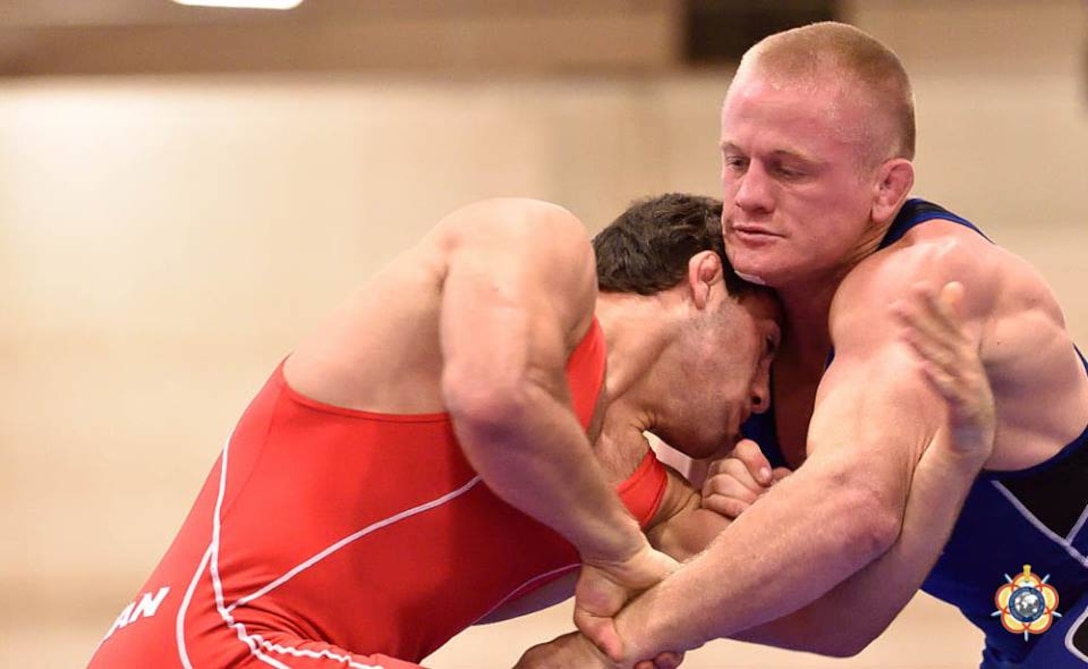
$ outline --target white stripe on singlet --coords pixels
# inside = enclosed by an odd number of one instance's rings
[[[1086,505],[1070,533],[1066,535],[1066,539],[1071,543],[1075,541],[1077,536],[1083,528],[1088,520],[1088,505]]]
[[[359,664],[349,657],[326,651],[314,652],[271,643],[257,635],[248,633],[243,624],[233,620],[233,610],[250,602],[277,588],[332,554],[368,534],[406,519],[444,505],[468,492],[482,480],[476,476],[460,487],[435,499],[401,512],[363,528],[323,549],[258,590],[237,600],[228,606],[224,600],[222,581],[219,572],[219,559],[222,505],[225,495],[229,449],[229,440],[222,452],[219,490],[214,511],[211,543],[191,583],[181,610],[178,615],[177,632],[182,661],[186,669],[193,669],[184,648],[183,617],[196,584],[205,568],[209,566],[217,607],[221,617],[257,659],[278,669],[291,668],[261,650],[296,657],[318,658],[325,657],[344,663],[355,669],[383,669],[379,666]]]
[[[1074,645],[1073,639],[1080,627],[1088,621],[1088,606],[1081,614],[1071,627],[1064,640],[1064,643],[1067,650],[1076,657],[1088,664],[1088,656]]]
[[[581,563],[575,563],[566,565],[535,576],[527,580],[512,590],[498,602],[473,622],[474,625],[479,623],[511,600],[516,598],[522,594],[526,588],[543,579],[576,569],[581,567]]]
[[[446,494],[425,503],[398,513],[368,526],[338,541],[299,564],[278,578],[253,593],[242,597],[225,609],[227,613],[260,597],[283,584],[328,556],[355,541],[375,531],[443,505],[468,492],[482,480],[477,475],[460,487]]]
[[[194,669],[188,656],[184,630],[184,618],[189,606],[197,584],[207,565],[211,554],[211,545],[209,544],[185,593],[175,621],[175,634],[180,659],[185,669]]]
[[[991,481],[993,485],[1023,517],[1041,533],[1062,548],[1084,566],[1088,567],[1088,557],[1078,551],[1069,539],[1058,535],[1039,520],[1020,500],[998,481]]]

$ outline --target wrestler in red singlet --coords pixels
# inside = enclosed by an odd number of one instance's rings
[[[90,669],[270,667],[413,667],[452,637],[500,605],[578,567],[577,551],[561,536],[491,494],[463,456],[447,414],[385,415],[329,406],[299,395],[286,385],[280,366],[249,406],[209,476],[181,530],[158,567],[103,640],[90,662]],[[567,376],[578,418],[588,430],[604,380],[605,343],[597,321],[567,362]],[[644,526],[653,517],[666,487],[664,467],[649,453],[633,476],[618,488],[626,505]]]

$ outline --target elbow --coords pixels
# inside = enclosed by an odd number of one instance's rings
[[[850,638],[852,639],[824,641],[824,648],[812,650],[817,654],[829,657],[842,659],[854,657],[858,655],[871,643],[871,639],[863,640]]]
[[[733,635],[735,639],[828,657],[849,658],[857,656],[875,640],[882,630],[874,630],[863,621],[857,620],[852,612],[841,612],[829,617],[825,611],[804,609],[765,629],[756,628]],[[838,616],[850,616],[850,620],[830,619]]]
[[[793,629],[792,642],[783,646],[791,649],[836,658],[848,658],[857,656],[869,646],[883,631],[883,627],[877,629],[865,619],[856,619],[854,612],[842,611],[835,615],[850,616],[850,620],[829,620],[826,611],[812,611],[804,610],[799,613],[801,623]]]
[[[876,638],[877,634],[867,634],[857,630],[845,629],[837,635],[824,635],[816,644],[817,648],[810,648],[811,652],[830,657],[839,658],[849,658],[857,656],[869,646]],[[845,624],[844,629],[852,626]]]
[[[894,508],[875,508],[857,530],[854,540],[864,554],[872,555],[872,560],[886,553],[897,542],[902,526],[902,514]]]
[[[832,512],[845,521],[842,535],[845,549],[854,555],[864,556],[871,560],[887,552],[898,540],[903,524],[904,505],[888,495],[887,491],[878,489],[867,482],[857,481],[840,481],[844,493],[838,496],[841,506]]]

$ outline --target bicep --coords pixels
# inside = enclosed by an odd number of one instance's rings
[[[854,469],[855,480],[870,482],[876,492],[887,492],[904,499],[911,473],[922,452],[937,431],[937,417],[943,417],[944,408],[922,378],[916,364],[894,345],[872,355],[858,358],[845,354],[832,363],[820,386],[808,435],[809,461],[831,462]]]
[[[904,339],[890,308],[886,283],[871,282],[862,288],[844,283],[845,291],[837,297],[831,319],[831,332],[834,345],[834,357],[819,385],[808,436],[809,457],[823,461],[838,460],[864,475],[857,480],[870,480],[877,494],[889,496],[897,506],[904,501],[914,466],[944,420],[946,407],[926,381],[918,360]]]

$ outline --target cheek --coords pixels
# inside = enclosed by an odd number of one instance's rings
[[[737,359],[733,359],[724,363],[718,370],[717,394],[722,412],[732,411],[737,403],[745,399],[751,371],[748,366]]]
[[[736,208],[734,202],[738,189],[738,182],[731,175],[723,174],[720,183],[720,187],[719,195],[723,203],[723,220],[729,220],[732,216],[731,212]]]
[[[871,198],[865,189],[852,177],[842,177],[826,187],[813,191],[804,203],[814,219],[819,220],[823,226],[843,225],[837,222],[866,220],[870,214]]]
[[[764,345],[762,336],[757,334],[746,342],[745,356],[738,361],[735,372],[738,382],[739,392],[744,393],[745,397],[751,392],[761,373],[765,368]]]

